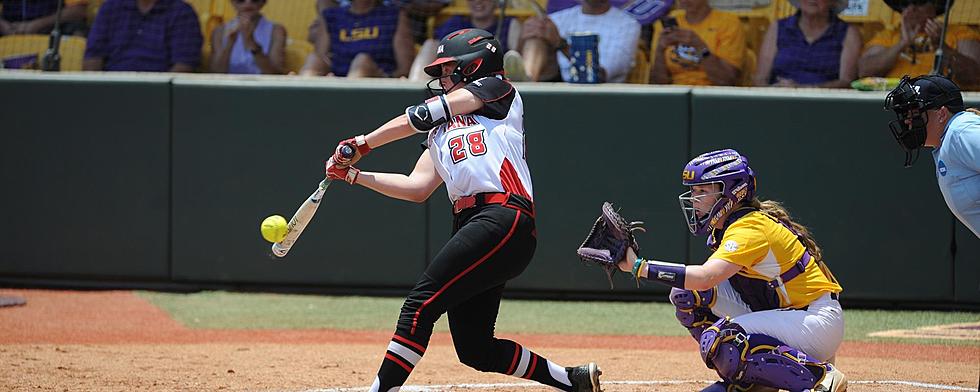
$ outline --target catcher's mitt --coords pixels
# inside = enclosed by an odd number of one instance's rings
[[[617,263],[625,257],[627,247],[632,248],[635,253],[639,254],[639,246],[633,234],[635,230],[646,231],[642,226],[643,222],[635,221],[630,223],[620,215],[609,202],[603,202],[602,213],[596,221],[587,237],[577,250],[578,256],[585,262],[598,265],[605,269],[612,288],[612,274],[618,270]]]

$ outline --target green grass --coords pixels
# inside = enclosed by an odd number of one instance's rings
[[[389,331],[393,328],[402,303],[400,298],[355,297],[217,292],[185,294],[138,292],[141,296],[167,312],[179,322],[190,328],[215,329],[314,329],[318,328]],[[686,336],[688,332],[675,321],[673,306],[665,303],[583,302],[506,300],[501,305],[496,330],[503,332],[628,335]],[[907,329],[931,325],[980,321],[980,312],[845,310],[846,340],[961,345],[980,345],[976,342],[932,339],[928,340],[868,337],[871,332],[894,329]],[[448,330],[444,316],[437,325],[436,331]]]

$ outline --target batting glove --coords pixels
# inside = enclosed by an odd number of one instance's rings
[[[363,156],[371,151],[371,147],[367,145],[366,140],[364,135],[360,135],[355,137],[344,140],[339,143],[332,158],[339,166],[346,166],[354,164]],[[355,154],[353,158],[347,158],[342,156],[340,149],[343,145],[347,145],[355,149]]]
[[[332,180],[342,180],[350,184],[354,184],[355,183],[360,172],[360,170],[352,166],[339,167],[332,158],[327,160],[325,165],[326,177]]]

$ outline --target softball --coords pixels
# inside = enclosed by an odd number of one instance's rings
[[[272,243],[277,243],[283,240],[287,233],[287,222],[285,218],[279,215],[274,215],[266,218],[261,225],[261,234],[264,239]]]

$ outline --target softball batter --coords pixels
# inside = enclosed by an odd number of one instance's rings
[[[327,161],[326,176],[364,186],[389,197],[423,203],[443,181],[453,204],[454,221],[452,237],[433,259],[404,302],[395,331],[370,391],[398,391],[425,353],[435,321],[446,312],[458,358],[461,362],[479,371],[500,373],[532,380],[566,391],[599,391],[599,368],[594,364],[566,368],[549,361],[515,342],[494,337],[494,326],[505,283],[521,274],[535,253],[536,239],[532,183],[525,156],[522,98],[504,76],[500,43],[488,32],[477,29],[463,29],[450,34],[439,43],[436,60],[424,69],[433,78],[428,86],[434,97],[421,104],[408,107],[405,114],[391,120],[366,136],[362,135],[340,142],[357,147],[357,153],[352,160],[345,160],[337,153]],[[418,133],[427,133],[426,151],[421,154],[411,174],[362,172],[350,165],[374,148]]]
[[[703,265],[686,265],[639,259],[630,248],[618,268],[641,278],[658,281],[673,286],[669,299],[677,308],[676,316],[699,343],[702,357],[708,367],[716,370],[723,380],[703,391],[736,391],[775,388],[792,391],[845,391],[847,383],[843,374],[831,363],[844,335],[844,319],[838,296],[842,289],[822,260],[821,250],[805,227],[794,222],[780,203],[755,199],[756,179],[747,159],[734,150],[727,149],[702,154],[688,163],[683,172],[683,184],[691,189],[679,197],[690,230],[694,235],[709,234],[707,244],[714,252]]]

